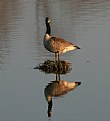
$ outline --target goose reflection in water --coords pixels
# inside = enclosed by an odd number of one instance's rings
[[[44,91],[45,97],[48,103],[48,109],[47,114],[48,112],[48,117],[51,117],[52,111],[52,107],[53,103],[52,98],[55,97],[61,96],[66,94],[70,91],[74,90],[75,88],[81,84],[81,82],[69,82],[64,80],[60,80],[60,75],[56,75],[56,80],[51,82],[45,87]]]

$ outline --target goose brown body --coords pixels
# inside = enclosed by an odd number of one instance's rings
[[[64,39],[56,37],[50,37],[46,42],[45,40],[44,47],[49,51],[55,53],[59,52],[60,53],[58,54],[67,52],[71,50],[75,50],[76,49],[75,44],[73,47],[73,44],[69,42],[64,40]]]

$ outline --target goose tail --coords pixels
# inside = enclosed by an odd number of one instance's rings
[[[81,82],[76,82],[74,83],[78,86],[81,85]]]
[[[77,46],[73,46],[77,49],[81,49],[81,48]]]

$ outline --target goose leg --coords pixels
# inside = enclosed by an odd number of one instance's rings
[[[58,58],[58,62],[60,60],[59,57],[59,52],[57,54]]]
[[[60,61],[59,56],[59,52],[55,53],[55,59],[57,66],[58,70],[58,74],[60,71]],[[60,79],[60,78],[59,77],[59,79]]]
[[[60,80],[60,73],[59,71],[58,76],[59,82]]]
[[[56,72],[56,81],[58,81],[58,74]]]
[[[56,52],[55,55],[55,60],[57,61],[61,60],[59,58],[59,52]]]
[[[58,73],[60,72],[56,73],[56,81],[60,81],[60,73]]]
[[[57,61],[57,53],[55,53],[55,61]]]
[[[59,61],[59,56],[57,51],[55,54],[55,60],[58,61]]]

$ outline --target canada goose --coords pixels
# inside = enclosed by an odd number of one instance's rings
[[[46,17],[45,21],[46,27],[46,34],[45,32],[43,43],[45,48],[49,51],[55,53],[55,56],[56,60],[59,60],[59,55],[60,53],[64,53],[72,50],[81,49],[79,47],[74,44],[67,41],[61,38],[56,37],[52,37],[51,34],[50,21],[49,17]]]

